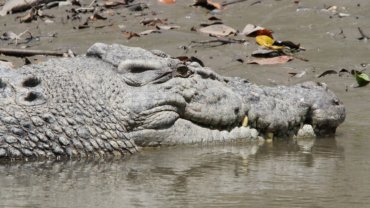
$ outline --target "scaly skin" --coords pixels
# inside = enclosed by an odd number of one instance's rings
[[[260,135],[271,133],[283,137],[293,137],[304,124],[311,124],[318,135],[334,134],[336,127],[345,120],[345,108],[336,96],[323,85],[311,82],[288,87],[283,86],[273,87],[259,87],[239,78],[222,77],[211,70],[196,63],[184,63],[159,51],[150,52],[140,48],[132,48],[119,45],[108,45],[97,43],[90,48],[84,57],[52,59],[39,65],[25,66],[16,70],[0,68],[0,159],[19,158],[65,158],[113,155],[125,155],[133,153],[143,146],[153,146],[200,142],[223,141],[238,139],[255,139]],[[246,115],[249,119],[249,126],[242,128],[241,123]]]

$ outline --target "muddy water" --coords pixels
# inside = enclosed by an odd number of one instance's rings
[[[189,7],[189,1],[179,1],[174,6],[163,6],[148,0],[150,9],[143,12],[144,16],[138,16],[121,9],[120,14],[95,24],[113,23],[114,26],[96,29],[73,30],[80,23],[65,19],[65,8],[46,10],[56,16],[54,24],[45,24],[41,20],[28,24],[19,24],[14,15],[0,19],[0,32],[11,31],[18,33],[28,29],[34,36],[57,32],[58,38],[44,38],[30,43],[33,49],[70,49],[82,54],[93,42],[117,43],[153,49],[159,49],[175,56],[183,55],[196,56],[219,73],[228,76],[240,76],[259,84],[273,85],[280,84],[292,84],[308,80],[324,82],[337,94],[347,107],[347,120],[338,128],[336,137],[296,143],[280,142],[261,144],[239,144],[184,146],[146,150],[125,160],[103,161],[78,161],[17,163],[0,166],[0,207],[350,207],[369,207],[370,201],[370,104],[369,87],[353,88],[354,83],[353,77],[333,75],[317,78],[324,70],[365,69],[369,75],[370,43],[359,39],[358,26],[370,37],[370,2],[365,0],[321,1],[302,1],[299,5],[287,0],[265,0],[250,6],[255,0],[227,6],[223,12],[216,14],[226,24],[240,30],[248,23],[260,25],[274,30],[275,39],[297,41],[307,50],[299,55],[311,61],[307,62],[296,60],[283,65],[259,66],[237,62],[236,59],[248,60],[252,51],[257,48],[252,38],[247,38],[248,44],[240,45],[236,44],[217,47],[196,47],[185,51],[179,46],[188,46],[191,41],[203,41],[211,38],[189,29],[207,21],[210,16],[205,10]],[[168,18],[169,22],[182,27],[178,29],[127,40],[119,32],[123,29],[138,32],[150,29],[138,24],[145,17],[153,17],[153,10],[158,18]],[[351,15],[342,18],[322,10],[325,6],[336,5],[337,11]],[[288,72],[304,73],[303,77],[291,77]],[[10,59],[17,64],[21,61],[2,56],[1,58]],[[41,57],[34,57],[31,62],[38,62]]]

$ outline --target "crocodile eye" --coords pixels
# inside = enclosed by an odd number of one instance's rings
[[[174,76],[179,77],[189,77],[192,73],[188,68],[187,66],[180,66],[178,67],[177,67],[176,71],[176,75]]]
[[[184,75],[188,72],[188,68],[185,66],[181,66],[177,68],[177,72],[180,74]]]

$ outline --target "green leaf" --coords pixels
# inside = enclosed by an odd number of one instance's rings
[[[355,77],[357,82],[360,88],[361,87],[367,85],[370,81],[369,76],[367,74],[360,72],[359,73],[355,73]]]

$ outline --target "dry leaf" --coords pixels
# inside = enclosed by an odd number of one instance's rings
[[[275,57],[279,56],[284,55],[282,52],[274,50],[267,49],[263,48],[261,48],[257,49],[258,50],[252,52],[251,56],[255,57],[264,58],[268,58]]]
[[[255,32],[256,36],[265,35],[270,37],[273,38],[272,33],[272,31],[267,29],[261,29],[256,31]]]
[[[208,20],[213,21],[221,21],[221,19],[214,16],[212,16],[208,18]]]
[[[157,30],[145,30],[147,31],[140,32],[139,35],[146,35],[154,33],[161,33],[161,31]]]
[[[220,10],[222,9],[222,5],[219,3],[212,2],[211,0],[195,0],[195,4],[194,2],[193,6],[200,6],[205,8],[209,10],[219,9]]]
[[[176,3],[176,0],[159,0],[160,3],[167,4],[167,5]]]
[[[290,61],[294,58],[290,56],[278,56],[280,57],[266,58],[257,58],[252,60],[247,63],[250,64],[267,65],[279,64],[282,64]]]
[[[31,9],[30,12],[25,15],[21,17],[18,17],[21,23],[28,23],[32,21],[37,19],[37,14],[35,10],[33,9]]]
[[[95,13],[89,17],[89,20],[95,21],[96,20],[105,20],[108,18],[106,17],[105,17],[97,13]]]
[[[199,59],[193,56],[190,57],[190,58],[187,56],[180,56],[176,57],[176,58],[183,62],[196,62],[202,66],[203,67],[205,66],[203,62],[204,61],[202,61]]]
[[[207,0],[207,3],[212,6],[216,9],[222,10],[220,9],[222,9],[222,5],[219,3],[212,2],[211,0]]]
[[[317,76],[318,78],[331,74],[338,74],[338,72],[334,70],[328,70],[326,71],[325,71],[321,74]]]
[[[180,28],[180,26],[172,25],[157,25],[156,28],[160,30],[169,30],[176,29]]]
[[[217,22],[207,23],[202,23],[198,25],[201,27],[207,27],[211,25],[222,24],[224,23],[220,21],[215,21]]]
[[[275,40],[270,37],[266,35],[261,35],[256,37],[256,42],[260,45],[273,50],[278,50],[284,48],[284,46],[278,46],[274,45],[275,41]]]
[[[342,76],[346,74],[350,74],[350,71],[349,71],[345,69],[341,69],[338,74],[340,76]]]
[[[200,32],[208,34],[215,36],[226,36],[234,34],[238,33],[237,32],[236,30],[228,26],[221,24],[215,24],[217,25],[212,25],[202,28],[199,29]]]
[[[274,45],[279,46],[283,46],[287,47],[291,49],[301,50],[305,50],[305,49],[300,47],[300,44],[296,44],[290,41],[276,41],[275,40]]]
[[[290,75],[292,76],[290,77],[301,78],[306,74],[306,71],[301,71],[300,73],[294,72],[288,72],[289,76]]]
[[[109,8],[115,7],[121,5],[125,5],[127,4],[123,1],[104,1],[104,7]]]
[[[13,32],[12,31],[8,31],[8,32],[3,33],[1,37],[0,36],[0,40],[13,40],[20,39],[21,37]]]
[[[128,32],[126,31],[122,33],[125,38],[130,39],[133,37],[140,37],[140,35],[134,32]]]
[[[159,24],[167,24],[167,19],[164,19],[155,18],[151,19],[145,19],[140,22],[142,24],[145,26],[157,26]]]
[[[270,37],[273,38],[272,35],[273,31],[271,30],[266,29],[262,27],[253,25],[254,24],[247,24],[243,30],[241,34],[244,35],[251,37],[255,37],[259,35],[265,35]]]

